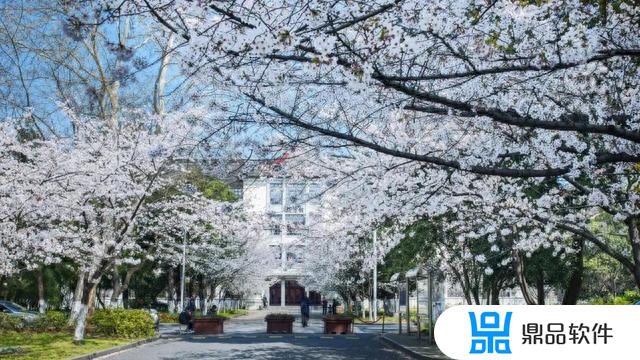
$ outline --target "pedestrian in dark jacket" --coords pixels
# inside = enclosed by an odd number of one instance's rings
[[[196,301],[195,303],[196,295],[194,294],[193,293],[189,300],[189,302],[186,309],[189,315],[189,322],[187,328],[188,331],[193,329],[193,321],[195,313],[196,307]]]
[[[307,296],[303,295],[302,299],[300,304],[301,310],[302,323],[303,327],[307,327],[310,315],[310,302]]]
[[[327,315],[327,311],[328,303],[326,299],[323,299],[322,302],[322,311],[323,315]]]

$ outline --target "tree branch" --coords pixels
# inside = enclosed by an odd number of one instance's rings
[[[556,177],[568,173],[570,169],[564,168],[534,169],[522,169],[500,168],[477,166],[472,166],[468,168],[463,168],[459,162],[454,160],[448,160],[438,157],[416,154],[395,149],[388,148],[378,144],[355,136],[324,128],[304,122],[296,116],[277,107],[268,105],[262,100],[251,94],[245,93],[248,98],[299,127],[319,133],[323,135],[347,141],[357,145],[371,149],[377,152],[397,157],[431,164],[478,174],[520,178],[525,177]]]

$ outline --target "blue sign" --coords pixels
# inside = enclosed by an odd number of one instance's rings
[[[500,321],[500,314],[496,312],[480,312],[479,323],[475,312],[468,312],[471,324],[472,340],[470,354],[511,354],[509,339],[511,318],[513,312],[507,312],[502,327]]]

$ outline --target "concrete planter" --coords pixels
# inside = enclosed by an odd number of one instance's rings
[[[291,334],[293,329],[293,325],[294,319],[268,319],[268,318],[264,320],[267,322],[267,333],[272,334]]]
[[[352,330],[353,318],[341,318],[323,317],[324,327],[324,334],[351,334]]]
[[[209,317],[205,318],[197,318],[193,320],[193,329],[195,334],[223,334],[224,330],[224,322],[225,318],[221,317]]]

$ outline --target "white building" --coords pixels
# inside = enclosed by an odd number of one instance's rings
[[[305,260],[307,241],[305,235],[314,218],[314,214],[319,206],[319,198],[315,184],[279,178],[256,177],[245,177],[240,184],[234,184],[234,192],[241,197],[247,210],[268,216],[272,221],[272,226],[263,230],[263,237],[271,251],[274,260],[272,268],[265,270],[265,287],[254,295],[259,299],[266,297],[269,306],[298,306],[303,293],[309,297],[312,305],[319,305],[321,300],[320,293],[311,289],[306,289],[299,284],[300,277],[304,276],[302,264]],[[248,305],[254,308],[261,306],[263,302],[253,300]]]

